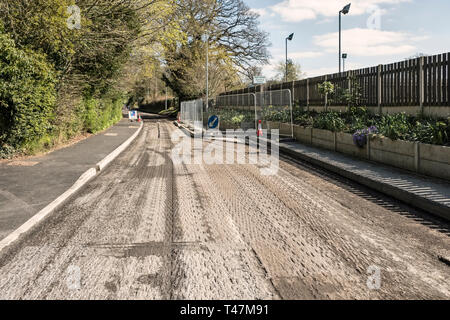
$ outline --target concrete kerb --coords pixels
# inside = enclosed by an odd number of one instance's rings
[[[141,124],[139,128],[133,135],[117,148],[96,165],[96,170],[99,172],[103,171],[104,169],[124,151],[129,147],[129,146],[136,138],[140,133],[143,127],[143,122],[141,122]]]
[[[34,230],[43,222],[75,195],[82,190],[85,185],[93,179],[111,163],[116,158],[137,138],[143,127],[143,122],[138,130],[133,135],[106,157],[93,168],[91,168],[81,175],[79,179],[66,191],[56,199],[40,211],[18,228],[2,240],[0,242],[0,258],[6,254],[6,252],[28,234]]]

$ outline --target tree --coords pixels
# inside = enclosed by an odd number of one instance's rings
[[[176,0],[1,0],[0,5],[0,34],[4,33],[12,42],[19,53],[33,60],[37,74],[42,70],[37,67],[48,65],[48,78],[54,81],[48,90],[40,90],[45,84],[27,85],[19,85],[21,99],[27,99],[26,105],[17,98],[9,98],[7,91],[0,98],[0,104],[7,105],[9,110],[22,110],[33,113],[32,117],[25,117],[21,123],[21,133],[17,135],[22,141],[34,143],[33,139],[59,133],[68,138],[73,132],[78,133],[82,130],[98,130],[110,124],[121,116],[121,102],[123,95],[132,91],[135,85],[156,78],[154,73],[149,72],[160,66],[163,46],[183,39],[178,23],[178,17],[174,14]],[[81,9],[81,29],[70,28],[68,7],[75,4]],[[25,84],[32,84],[36,76],[29,70],[19,76],[13,76]],[[7,139],[4,128],[12,126],[2,114],[0,140]],[[34,125],[33,118],[39,119],[40,123],[49,125]],[[46,92],[48,98],[45,102],[40,94]],[[36,128],[35,133],[27,128]],[[49,98],[52,94],[56,101]],[[18,141],[16,148],[23,142]]]
[[[18,48],[28,48],[46,55],[49,61],[55,66],[56,70],[62,70],[67,62],[74,53],[74,42],[77,35],[67,27],[67,7],[73,3],[69,0],[2,0],[0,3],[0,20],[3,25],[4,29],[10,36]]]
[[[30,50],[19,49],[9,35],[5,34],[0,29],[0,149],[4,148],[3,143],[12,146],[21,146],[25,143],[43,136],[50,127],[50,121],[53,117],[56,96],[54,70],[47,62],[44,55]]]
[[[206,45],[202,39],[204,34],[208,33],[209,55],[211,71],[210,78],[212,95],[216,88],[230,88],[241,82],[237,74],[245,75],[247,69],[256,63],[266,63],[269,55],[267,51],[268,37],[266,33],[258,29],[258,15],[254,13],[240,0],[177,0],[177,11],[180,27],[185,36],[184,40],[176,44],[165,46],[165,59],[167,72],[164,78],[168,86],[182,99],[195,98],[205,94],[205,77]]]
[[[262,74],[262,68],[259,66],[252,66],[248,68],[247,68],[245,76],[248,83],[253,83],[254,77],[261,76]]]
[[[300,64],[293,62],[293,60],[289,59],[288,59],[287,64],[287,82],[294,81],[302,79],[303,75]],[[281,61],[277,64],[276,69],[277,73],[276,78],[278,81],[285,82],[286,80],[286,63],[285,61]]]

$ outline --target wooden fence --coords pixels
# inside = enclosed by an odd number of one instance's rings
[[[327,80],[335,85],[335,92],[341,92],[345,90],[355,90],[359,86],[360,97],[358,104],[370,107],[378,107],[380,111],[382,107],[398,107],[417,106],[423,108],[429,106],[441,107],[450,106],[450,87],[449,83],[450,73],[450,53],[436,55],[418,58],[390,64],[339,73],[332,74],[290,82],[271,85],[264,85],[227,92],[220,95],[237,94],[285,89],[291,89],[294,105],[303,107],[314,106],[322,106],[327,103],[334,106],[343,106],[347,103],[337,99],[336,94],[326,97],[320,94],[317,86]]]

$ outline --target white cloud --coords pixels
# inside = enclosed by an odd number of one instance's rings
[[[285,56],[284,50],[274,49],[273,52],[273,58],[270,60],[268,65],[263,66],[263,75],[268,79],[272,79],[278,74],[276,69],[280,62],[284,62]],[[288,53],[288,58],[293,59],[295,63],[300,63],[301,66],[303,59],[320,57],[326,54],[322,51],[297,51]]]
[[[357,28],[346,30],[343,31],[343,51],[354,56],[375,56],[392,55],[407,54],[415,52],[416,48],[414,42],[425,39],[422,37],[415,37],[410,34],[402,32],[387,31],[367,29]],[[338,32],[335,33],[330,33],[314,37],[313,43],[322,48],[327,52],[338,52]]]
[[[289,58],[296,59],[301,59],[314,58],[319,57],[324,55],[324,52],[318,51],[300,51],[296,52],[293,52],[288,54],[289,56]]]
[[[406,2],[410,2],[413,0],[286,0],[269,7],[272,11],[276,13],[286,22],[298,22],[306,20],[312,20],[317,18],[320,16],[326,17],[337,16],[338,13],[347,3],[352,2],[351,13],[353,15],[361,15],[366,13],[376,6],[384,4],[396,4]]]
[[[267,16],[269,13],[267,9],[263,8],[253,8],[251,9],[250,10],[250,11],[257,14],[262,17]]]
[[[268,79],[271,79],[275,77],[277,73],[276,69],[277,63],[277,61],[271,61],[270,64],[263,66],[262,74]]]
[[[338,68],[337,65],[334,67],[325,67],[314,69],[306,69],[305,72],[305,77],[309,77],[308,78],[312,77],[321,76],[329,74],[333,74],[338,72]],[[349,63],[347,62],[345,66],[345,70],[354,70],[358,69],[362,67],[359,63]]]
[[[324,51],[295,51],[293,52],[289,51],[288,54],[288,58],[295,60],[307,59],[311,58],[315,58],[325,55]],[[285,58],[285,53],[284,49],[282,50],[277,48],[272,50],[272,52],[273,60],[278,62],[278,61],[286,59]]]

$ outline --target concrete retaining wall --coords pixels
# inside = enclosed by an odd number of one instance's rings
[[[370,141],[370,160],[391,165],[399,168],[406,169],[412,171],[416,171],[415,164],[415,143],[404,141],[399,140],[395,141],[385,138],[377,138]]]
[[[424,144],[398,140],[394,141],[390,139],[377,137],[370,140],[368,144],[363,148],[359,148],[354,144],[352,135],[347,133],[334,133],[330,131],[310,128],[294,125],[294,136],[296,140],[302,143],[311,145],[368,160],[370,160],[415,172],[431,176],[450,180],[450,148],[448,147]],[[274,129],[284,128],[286,125],[274,122],[263,123],[263,128]]]
[[[342,153],[351,155],[359,158],[368,159],[367,149],[363,148],[360,148],[356,147],[353,141],[353,137],[351,134],[345,133],[339,132],[341,133],[336,133],[336,138],[337,142],[336,151]]]
[[[291,124],[285,123],[281,123],[280,128],[280,134],[283,135],[289,135],[289,137],[292,133],[292,131]]]
[[[421,113],[422,109],[420,106],[400,106],[390,107],[382,106],[380,111],[384,114],[388,114],[405,113],[409,115],[417,116]],[[446,118],[450,116],[450,107],[446,106],[423,106],[423,115],[438,118]],[[304,110],[317,111],[317,112],[332,111],[344,112],[347,111],[347,107],[343,106],[328,106],[326,109],[325,106],[314,106],[312,105],[308,107],[303,107]],[[366,107],[368,111],[369,111],[375,114],[378,114],[380,110],[377,106]]]
[[[419,144],[419,172],[427,175],[439,177],[444,178],[450,180],[450,148],[446,147],[424,144]]]
[[[330,131],[318,129],[313,129],[312,132],[312,144],[314,145],[325,149],[334,150],[334,133]]]

